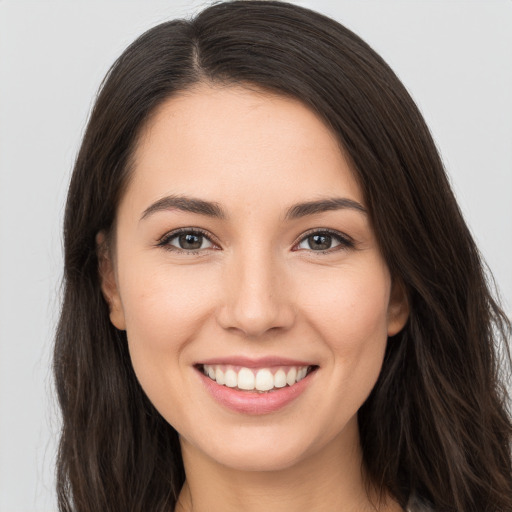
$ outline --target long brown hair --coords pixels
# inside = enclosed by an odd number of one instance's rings
[[[142,35],[118,58],[102,84],[77,158],[69,190],[64,223],[65,272],[63,305],[55,343],[54,372],[63,421],[57,469],[60,511],[172,511],[185,477],[177,433],[154,408],[141,388],[132,369],[124,332],[118,331],[109,321],[108,307],[100,291],[95,235],[112,227],[120,198],[131,174],[130,159],[143,124],[165,99],[200,82],[254,86],[299,99],[320,115],[337,136],[351,162],[362,189],[380,247],[392,275],[405,285],[410,303],[410,319],[402,332],[389,340],[381,375],[372,393],[359,411],[359,424],[366,472],[373,487],[392,494],[403,507],[414,494],[440,511],[512,511],[511,421],[505,383],[511,365],[507,344],[511,326],[492,297],[479,254],[456,203],[428,128],[403,85],[380,57],[357,36],[337,22],[310,10],[282,2],[250,0],[221,3],[207,8],[192,20],[176,20],[161,24]]]

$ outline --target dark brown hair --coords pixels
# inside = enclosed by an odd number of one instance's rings
[[[359,424],[366,471],[373,486],[394,496],[403,507],[415,495],[442,511],[512,511],[511,424],[505,382],[510,366],[507,342],[511,326],[491,296],[479,253],[458,208],[430,134],[414,102],[386,63],[355,34],[331,19],[301,7],[275,1],[234,1],[210,6],[193,19],[165,22],[142,35],[115,62],[100,89],[75,165],[66,206],[64,226],[65,271],[63,305],[55,343],[54,370],[63,423],[58,460],[58,492],[60,511],[172,511],[185,477],[177,433],[156,411],[139,385],[131,365],[125,334],[110,324],[108,308],[100,290],[95,235],[102,230],[109,231],[115,219],[117,205],[130,176],[130,159],[143,124],[165,99],[200,82],[253,86],[297,98],[320,115],[335,134],[350,159],[364,194],[378,242],[393,276],[405,284],[410,304],[410,319],[402,332],[389,340],[383,368],[375,388],[359,412]]]

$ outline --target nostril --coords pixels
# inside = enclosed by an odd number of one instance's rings
[[[255,338],[270,334],[275,334],[281,331],[289,329],[295,323],[295,314],[292,307],[284,302],[280,303],[259,303],[253,301],[249,304],[241,302],[236,302],[231,305],[225,305],[218,310],[217,319],[220,326],[224,329],[234,333],[238,333],[250,338]]]

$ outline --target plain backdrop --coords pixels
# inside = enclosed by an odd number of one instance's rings
[[[160,21],[191,15],[210,2],[176,1],[50,1],[0,0],[0,512],[36,512],[57,511],[54,495],[54,458],[59,426],[58,412],[52,390],[51,365],[52,337],[59,310],[59,283],[62,263],[61,244],[62,213],[69,176],[93,99],[103,76],[114,60],[134,38]],[[333,16],[363,37],[388,61],[417,101],[434,135],[464,214],[503,295],[510,314],[512,301],[512,197],[512,2],[508,0],[414,0],[394,1],[378,0],[315,0],[295,2]]]

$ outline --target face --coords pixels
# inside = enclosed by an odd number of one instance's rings
[[[296,100],[236,87],[213,88],[202,85],[164,102],[144,129],[136,150],[133,175],[117,211],[114,252],[101,261],[103,291],[110,305],[113,325],[126,331],[133,367],[145,392],[163,417],[179,432],[182,443],[208,459],[233,468],[257,470],[286,468],[339,443],[357,442],[357,412],[374,385],[380,371],[388,337],[397,333],[406,321],[407,309],[379,251],[359,186],[332,133],[312,111]]]

